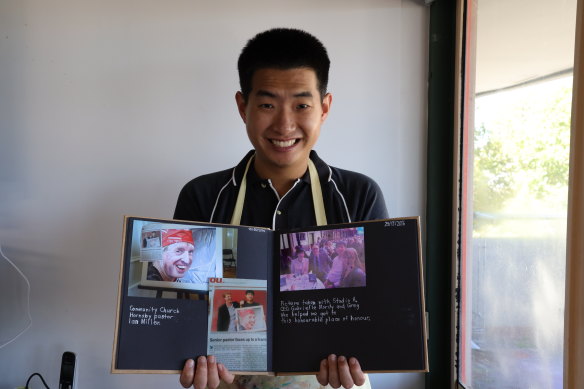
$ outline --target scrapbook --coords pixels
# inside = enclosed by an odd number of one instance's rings
[[[214,355],[231,370],[240,374],[309,374],[318,371],[320,361],[331,353],[357,357],[364,372],[428,372],[428,363],[419,218],[414,217],[322,226],[275,232],[264,228],[144,218],[126,216],[124,225],[115,334],[111,369],[113,373],[178,373],[187,359],[203,355]]]

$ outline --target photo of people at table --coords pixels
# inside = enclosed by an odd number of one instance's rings
[[[280,242],[280,291],[287,291],[332,288],[366,287],[366,280],[364,240],[364,227],[351,228],[282,234]]]

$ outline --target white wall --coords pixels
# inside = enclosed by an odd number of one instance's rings
[[[416,2],[393,0],[253,1],[57,0],[1,0],[0,7],[0,242],[5,253],[30,278],[33,326],[21,337],[0,350],[0,389],[23,385],[30,374],[38,370],[53,388],[57,386],[61,354],[65,350],[76,351],[80,360],[80,388],[180,387],[174,375],[110,375],[110,367],[120,255],[122,214],[171,218],[179,188],[193,176],[233,166],[250,147],[232,97],[237,89],[236,58],[247,39],[263,29],[278,26],[302,27],[318,36],[327,45],[332,61],[330,89],[334,97],[332,111],[315,149],[330,164],[366,173],[378,181],[384,191],[391,216],[423,215],[425,210],[425,146],[428,9]],[[0,336],[7,334],[25,318],[22,309],[25,294],[15,272],[0,258]],[[422,388],[422,374],[374,375],[379,388]]]

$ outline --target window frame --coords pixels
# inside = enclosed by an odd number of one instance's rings
[[[466,141],[463,137],[465,124],[470,120],[469,102],[474,99],[473,90],[474,69],[471,65],[474,59],[474,42],[467,40],[474,25],[477,0],[458,0],[454,2],[437,1],[432,4],[430,12],[428,101],[428,173],[427,182],[426,297],[429,320],[429,353],[430,371],[426,376],[425,387],[465,388],[459,381],[458,362],[458,331],[460,322],[457,297],[463,286],[456,283],[460,266],[459,258],[461,237],[458,232],[464,221],[459,212],[463,191],[458,178],[463,167],[461,160]],[[584,243],[581,238],[584,233],[584,176],[584,0],[577,0],[577,6],[572,111],[566,269],[566,295],[564,345],[564,388],[584,387],[584,371],[577,368],[584,364]]]
[[[574,74],[572,104],[570,153],[570,170],[568,196],[567,233],[566,252],[567,256],[564,334],[564,388],[584,388],[584,371],[580,368],[584,363],[584,243],[581,238],[584,233],[584,197],[580,194],[584,193],[584,0],[578,0],[577,5],[575,49],[574,56]]]
[[[456,116],[454,107],[456,99],[455,86],[459,73],[455,68],[459,62],[455,60],[458,55],[455,49],[456,37],[460,35],[459,14],[458,8],[462,0],[455,1],[436,1],[432,3],[430,11],[429,42],[428,117],[427,161],[426,232],[425,258],[426,272],[426,306],[428,314],[428,342],[430,371],[425,375],[425,388],[453,388],[455,383],[454,334],[454,268],[452,260],[454,252],[452,243],[454,235],[454,222],[455,197],[453,167],[457,154],[455,130]]]

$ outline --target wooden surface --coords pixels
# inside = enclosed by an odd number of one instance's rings
[[[584,191],[584,58],[582,57],[584,49],[584,0],[579,0],[576,24],[576,34],[572,115],[569,195],[568,216],[566,287],[564,358],[564,389],[584,388],[584,332],[584,199],[582,195]]]

